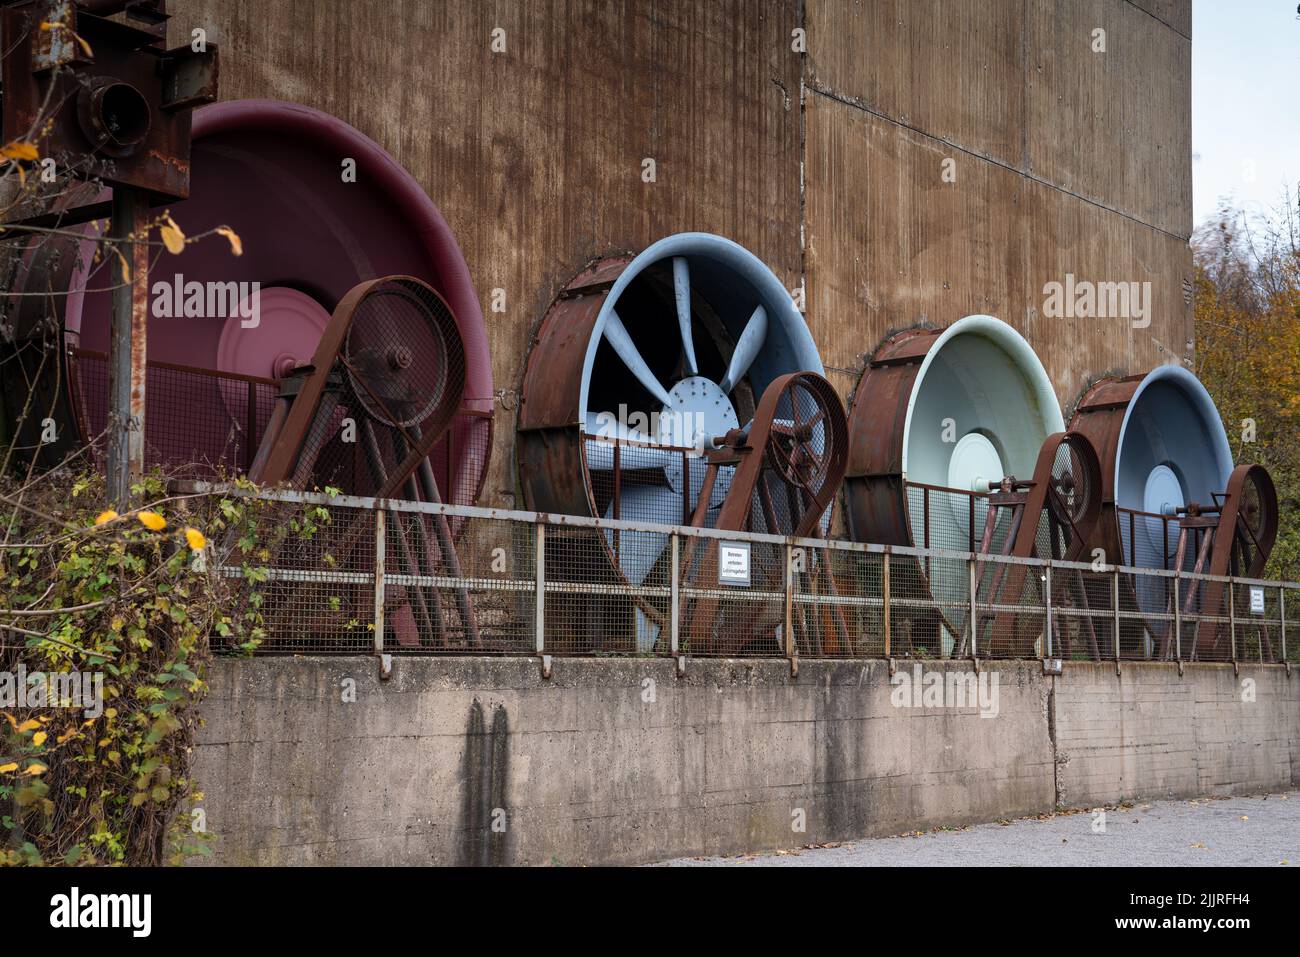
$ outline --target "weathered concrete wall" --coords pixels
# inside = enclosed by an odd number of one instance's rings
[[[391,680],[381,683],[371,659],[265,659],[216,663],[195,768],[211,829],[220,834],[215,860],[227,864],[624,864],[682,855],[736,853],[1018,816],[1050,810],[1059,798],[1081,805],[1124,797],[1268,789],[1300,782],[1300,678],[1260,668],[1254,704],[1241,703],[1231,668],[1189,668],[1181,679],[1174,668],[1127,664],[1119,677],[1103,666],[1068,665],[1064,678],[1044,678],[1037,662],[998,662],[984,669],[997,677],[997,717],[980,717],[980,707],[898,707],[885,662],[804,661],[793,679],[784,660],[693,660],[679,679],[670,660],[558,659],[549,680],[530,659],[400,659]],[[968,667],[927,661],[925,668],[947,674]]]
[[[1126,798],[1253,793],[1300,779],[1300,676],[1276,667],[1243,667],[1236,676],[1231,665],[1200,665],[1179,676],[1175,665],[1126,666],[1118,677],[1113,665],[1071,664],[1056,699],[1056,738],[1060,799],[1073,806],[1112,803]]]

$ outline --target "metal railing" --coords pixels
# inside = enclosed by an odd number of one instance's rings
[[[932,548],[909,548],[473,507],[202,486],[225,495],[252,496],[286,509],[323,505],[330,517],[310,538],[295,539],[253,562],[230,563],[220,571],[259,591],[269,634],[259,653],[754,656],[857,658],[1042,658],[1095,661],[1154,660],[1276,663],[1300,661],[1300,584],[1010,557]]]

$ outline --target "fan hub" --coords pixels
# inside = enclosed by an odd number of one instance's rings
[[[703,376],[691,376],[676,383],[669,391],[670,403],[664,405],[659,415],[657,437],[661,444],[677,447],[701,448],[705,445],[711,445],[713,437],[722,435],[739,425],[738,416],[730,399],[720,386]]]
[[[988,492],[990,482],[1000,482],[1006,473],[995,445],[981,432],[970,432],[962,437],[957,443],[949,460],[948,471],[948,487],[976,492]]]
[[[412,352],[407,346],[395,346],[390,349],[388,353],[388,362],[390,367],[394,370],[401,370],[410,367],[413,360]]]
[[[702,376],[691,376],[677,382],[669,391],[670,403],[663,406],[658,418],[657,439],[661,445],[702,450],[713,445],[714,437],[723,435],[739,426],[738,416],[730,399],[719,385]],[[674,492],[681,493],[683,467],[679,456],[674,456],[665,470],[665,477]],[[697,494],[703,479],[703,469],[692,469],[692,492]],[[726,481],[720,476],[719,493]]]
[[[1143,511],[1154,514],[1172,516],[1177,514],[1177,510],[1186,504],[1181,483],[1173,469],[1168,464],[1159,464],[1149,472],[1145,485],[1143,500]]]

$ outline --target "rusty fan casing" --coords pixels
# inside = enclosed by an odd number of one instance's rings
[[[913,545],[902,462],[909,400],[923,361],[943,330],[911,329],[893,335],[876,351],[856,391],[849,417],[849,452],[845,482],[845,515],[853,540],[905,546]]]
[[[634,257],[623,255],[599,260],[577,275],[561,292],[544,317],[526,365],[517,430],[517,450],[522,488],[527,507],[534,511],[595,517],[600,515],[586,470],[585,443],[580,424],[579,395],[587,346],[608,291]]]

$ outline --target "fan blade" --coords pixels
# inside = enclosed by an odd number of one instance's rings
[[[667,545],[669,538],[666,533],[608,529],[604,533],[611,549],[617,547],[618,561],[623,576],[631,585],[642,585]],[[681,510],[681,496],[666,486],[634,485],[623,489],[620,498],[620,518],[630,521],[669,523]],[[612,518],[612,503],[604,517]]]
[[[665,405],[671,405],[671,396],[658,381],[640,354],[617,313],[612,308],[606,319],[603,334],[627,367],[644,387]]]
[[[667,468],[676,453],[662,446],[647,434],[626,427],[610,413],[595,413],[587,412],[585,436],[588,467],[595,470],[613,470],[614,441],[644,443],[648,445],[623,445],[619,447],[620,469],[649,468]],[[614,420],[609,426],[602,422],[602,415]]]
[[[743,331],[732,355],[727,373],[719,385],[724,393],[730,393],[745,375],[764,344],[767,331],[767,317],[765,308],[760,304],[755,310]]]
[[[698,375],[698,366],[694,350],[691,321],[689,265],[684,257],[674,257],[673,263],[674,288],[678,321],[688,374],[692,376]]]

